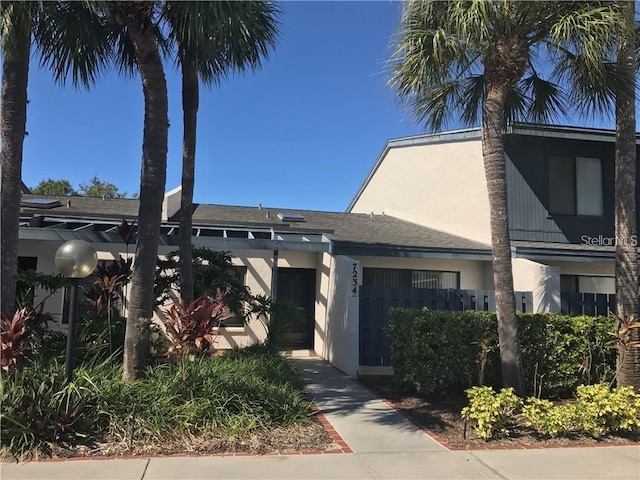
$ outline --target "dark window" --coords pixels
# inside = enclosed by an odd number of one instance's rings
[[[459,288],[459,272],[422,270],[396,269],[370,268],[363,268],[363,286],[370,286],[392,287],[409,288],[442,289],[455,289]]]
[[[27,270],[37,270],[37,257],[31,257],[19,256],[17,260],[18,262],[17,266],[18,270],[26,271]]]
[[[560,291],[568,293],[574,293],[578,292],[578,275],[560,275]]]
[[[548,163],[548,209],[550,214],[569,215],[603,216],[603,209],[602,165],[600,160],[596,158],[561,156],[550,156]]]

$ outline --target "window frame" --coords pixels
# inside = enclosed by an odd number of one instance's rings
[[[604,163],[601,157],[574,154],[558,153],[547,154],[546,163],[546,209],[548,214],[548,218],[557,217],[602,218],[605,216],[605,202],[604,173]],[[597,214],[579,214],[578,196],[578,159],[582,158],[599,161],[600,169],[601,207],[601,213]],[[553,157],[557,157],[571,158],[573,165],[573,213],[560,213],[552,211],[551,206],[552,189],[551,188],[551,166]]]

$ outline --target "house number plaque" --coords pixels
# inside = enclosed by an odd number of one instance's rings
[[[351,273],[352,276],[351,280],[350,291],[352,297],[357,297],[358,295],[359,278],[358,273],[358,262],[352,262],[352,266]]]

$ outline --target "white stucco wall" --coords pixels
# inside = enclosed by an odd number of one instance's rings
[[[552,312],[560,312],[561,307],[560,294],[560,268],[546,265],[525,259],[514,258],[512,261],[514,285],[514,291],[531,291],[533,295],[533,313]]]
[[[416,223],[482,242],[490,243],[489,203],[482,156],[480,139],[445,143],[390,148],[387,154],[353,206],[351,211],[362,213],[386,213]]]
[[[180,210],[181,206],[181,197],[182,187],[178,186],[165,194],[162,205],[162,220],[166,221],[174,215]]]
[[[615,265],[613,261],[609,262],[580,262],[558,261],[549,261],[545,264],[560,268],[560,274],[565,275],[605,276],[609,276],[611,277],[615,276]]]
[[[326,359],[339,369],[351,376],[357,376],[359,361],[359,302],[358,291],[352,293],[351,286],[354,269],[359,280],[361,273],[361,269],[358,261],[345,256],[336,256],[332,258],[328,288],[328,296],[322,357]]]

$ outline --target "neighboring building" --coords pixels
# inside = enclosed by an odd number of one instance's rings
[[[505,137],[509,226],[512,243],[515,290],[534,292],[534,304],[537,311],[561,311],[561,292],[614,293],[614,163],[615,133],[605,130],[521,124],[508,127]],[[489,208],[479,128],[392,140],[388,142],[348,208],[348,212],[381,212],[479,242],[490,243]],[[493,288],[489,275],[481,288]],[[637,244],[637,238],[616,240]]]
[[[307,324],[300,337],[302,347],[312,349],[352,376],[373,365],[389,365],[378,353],[387,349],[379,318],[373,327],[361,326],[360,317],[368,309],[386,309],[384,302],[361,304],[360,287],[412,287],[424,289],[462,289],[475,302],[493,288],[487,186],[485,180],[479,128],[389,140],[346,213],[194,204],[193,246],[231,252],[251,291],[293,301],[305,313]],[[613,193],[614,133],[609,131],[519,124],[509,128],[506,137],[508,204],[516,291],[533,293],[531,311],[560,311],[571,292],[613,293],[614,260]],[[116,229],[122,220],[136,221],[139,200],[22,195],[19,254],[21,265],[54,274],[53,254],[64,241],[77,238],[92,242],[101,260],[113,260],[127,251]],[[179,187],[165,195],[159,255],[179,249],[180,191]],[[242,326],[225,328],[221,346],[240,346],[264,339],[266,333],[260,322],[253,321]],[[61,294],[48,300],[47,309],[60,317],[65,299]],[[359,346],[360,341],[378,343],[368,357]]]

